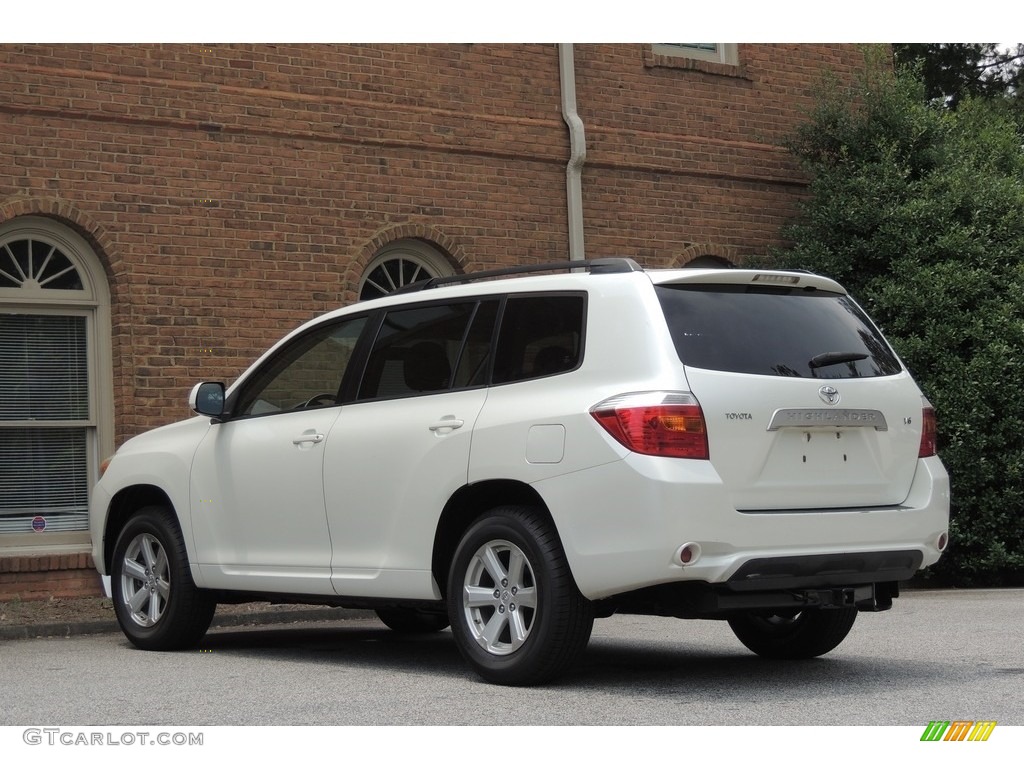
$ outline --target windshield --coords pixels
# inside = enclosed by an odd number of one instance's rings
[[[898,359],[878,330],[851,298],[845,295],[814,289],[736,285],[660,285],[656,289],[680,359],[686,366],[741,373],[826,379],[887,376],[899,373],[902,369]]]

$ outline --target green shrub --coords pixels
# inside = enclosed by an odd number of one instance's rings
[[[1018,582],[1024,574],[1024,150],[1010,115],[998,102],[965,102],[955,113],[927,106],[918,80],[874,67],[859,85],[844,92],[833,86],[825,90],[808,121],[799,129],[790,146],[812,178],[799,218],[783,231],[790,246],[770,255],[775,265],[808,269],[834,277],[847,287],[881,327],[938,411],[940,455],[952,477],[953,516],[950,551],[931,571],[932,577],[963,585]]]

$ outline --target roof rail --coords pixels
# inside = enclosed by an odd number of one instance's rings
[[[463,283],[489,278],[564,270],[584,269],[593,274],[610,274],[645,271],[634,259],[618,257],[584,260],[555,262],[532,265],[523,265],[456,275],[435,277],[409,284],[394,292],[395,294],[416,292],[444,285]]]

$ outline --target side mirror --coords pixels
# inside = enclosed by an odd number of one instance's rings
[[[218,418],[223,416],[225,400],[225,385],[220,382],[201,382],[193,387],[189,397],[189,407],[198,414]]]

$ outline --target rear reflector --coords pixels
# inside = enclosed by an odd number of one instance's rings
[[[684,566],[692,565],[700,559],[701,549],[700,545],[696,543],[690,542],[680,547],[676,554],[676,561],[680,564]]]
[[[698,401],[690,393],[668,392],[646,392],[622,395],[603,401],[591,409],[592,416],[619,442],[636,453],[676,458],[709,459],[709,453],[705,421]]]
[[[936,455],[937,451],[937,423],[935,411],[931,406],[924,406],[922,414],[923,425],[919,453],[919,458],[924,458]]]

